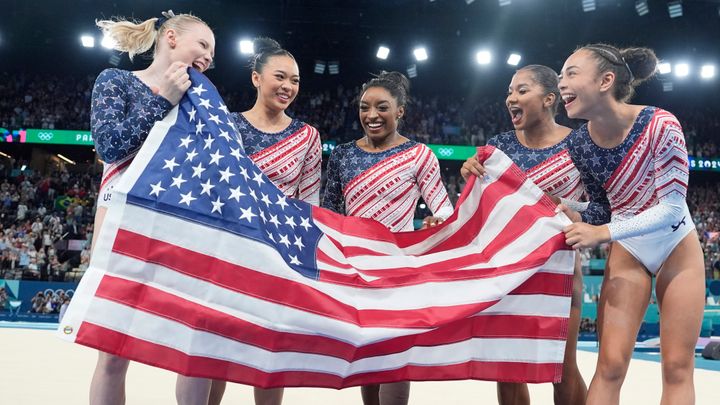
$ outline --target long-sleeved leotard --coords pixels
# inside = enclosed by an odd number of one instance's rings
[[[251,125],[242,114],[233,114],[243,141],[245,151],[251,159],[285,195],[302,200],[314,205],[319,205],[322,145],[318,131],[313,127],[298,120],[294,119],[286,129],[277,133],[269,133],[263,132]]]
[[[363,151],[354,141],[335,147],[328,162],[326,191],[321,206],[346,215],[372,218],[385,225],[393,232],[413,230],[413,218],[417,202],[421,195],[435,216],[446,218],[451,215],[453,210],[441,178],[438,160],[430,149],[423,144],[409,141],[385,151],[374,153]]]

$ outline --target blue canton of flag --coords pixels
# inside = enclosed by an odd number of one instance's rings
[[[319,272],[316,262],[316,248],[322,233],[313,223],[311,206],[301,201],[288,199],[252,162],[244,152],[234,119],[222,101],[214,85],[203,75],[190,68],[192,86],[180,102],[177,119],[168,131],[159,149],[127,196],[128,203],[164,212],[211,227],[218,228],[268,244],[279,252],[291,268],[307,277],[318,279]]]

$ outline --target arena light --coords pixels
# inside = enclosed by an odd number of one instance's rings
[[[481,65],[485,65],[489,64],[492,60],[492,54],[487,50],[481,50],[476,53],[476,59],[477,63]]]
[[[500,7],[509,6],[511,4],[511,0],[498,0],[499,5]]]
[[[76,162],[68,158],[61,154],[57,154],[58,157],[64,161],[70,164],[75,165],[76,165]]]
[[[8,158],[12,158],[11,156],[5,153],[0,151],[0,156],[2,156]]]
[[[661,74],[668,74],[672,72],[672,67],[670,63],[666,62],[662,62],[658,64],[658,72]]]
[[[681,17],[683,14],[683,10],[682,1],[671,1],[667,3],[668,11],[670,18],[674,18]]]
[[[95,45],[95,39],[93,36],[87,35],[82,35],[80,38],[82,46],[88,48],[93,48]]]
[[[708,65],[710,64],[706,65],[701,66],[701,78],[706,79],[711,79],[715,77],[715,70],[716,70],[714,65]]]
[[[21,171],[22,172],[26,170],[27,166],[28,165],[23,164],[20,169]]]
[[[647,0],[639,0],[635,2],[635,8],[638,15],[639,16],[643,16],[648,14],[649,12],[649,8]]]
[[[121,57],[119,53],[117,53],[113,52],[111,56],[109,57],[108,62],[109,63],[113,66],[118,66],[121,60]]]
[[[521,55],[515,53],[511,53],[507,60],[508,65],[517,66],[519,63],[521,59]]]
[[[116,45],[116,43],[112,38],[108,36],[104,36],[101,42],[101,46],[107,49],[114,49]]]
[[[588,12],[596,10],[596,0],[582,0],[582,7],[584,12]]]
[[[417,67],[415,64],[411,64],[406,70],[407,74],[409,78],[413,78],[417,77]]]
[[[330,61],[328,64],[328,71],[330,75],[335,75],[339,74],[339,62],[337,61]]]
[[[665,81],[662,83],[663,87],[663,91],[665,92],[669,92],[673,91],[673,83],[669,81]]]
[[[326,64],[324,61],[316,60],[315,63],[314,69],[314,73],[319,74],[324,74],[326,66]]]
[[[239,50],[241,54],[250,55],[254,54],[254,46],[253,41],[245,39],[239,41]]]
[[[414,56],[417,61],[424,61],[428,59],[428,56],[426,48],[422,47],[418,47],[413,50],[413,52]]]
[[[379,59],[386,60],[389,55],[390,49],[384,46],[380,46],[377,51],[376,56]]]
[[[674,68],[675,74],[678,77],[687,77],[689,74],[690,68],[688,64],[686,63],[678,63],[680,64],[676,64]]]

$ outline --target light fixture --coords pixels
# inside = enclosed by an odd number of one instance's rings
[[[239,49],[241,54],[251,55],[255,53],[254,50],[254,46],[253,41],[245,39],[246,40],[240,40],[239,43]]]
[[[715,70],[716,70],[714,65],[706,64],[708,65],[703,65],[701,68],[701,78],[706,79],[710,79],[715,77]]]
[[[380,46],[377,51],[376,56],[378,58],[384,60],[389,56],[390,49],[384,46]]]
[[[507,62],[508,64],[513,66],[517,66],[519,63],[521,59],[521,55],[514,53],[513,53],[508,57]]]
[[[326,64],[324,61],[316,60],[315,63],[314,69],[314,73],[319,74],[324,74],[326,66]]]
[[[80,38],[82,46],[88,48],[93,48],[95,45],[95,39],[93,36],[89,35],[82,35]]]
[[[417,77],[417,66],[414,64],[413,64],[409,66],[408,67],[406,70],[407,73],[409,78],[413,78]]]
[[[649,8],[647,0],[637,0],[635,3],[635,8],[638,15],[639,16],[643,16],[649,13]]]
[[[417,47],[419,48],[415,48],[413,52],[414,56],[417,61],[424,61],[428,59],[428,57],[427,50],[423,47]]]
[[[582,7],[584,12],[588,12],[596,10],[596,0],[582,0]]]
[[[668,62],[662,62],[658,64],[658,72],[661,74],[668,74],[672,72],[672,67],[670,63]]]
[[[337,61],[330,61],[328,64],[328,71],[330,75],[335,75],[339,74],[339,62]]]
[[[678,77],[687,77],[689,74],[690,66],[686,63],[678,63],[680,64],[676,64],[674,68],[675,74]]]
[[[682,1],[677,0],[679,1],[671,1],[667,3],[668,11],[670,18],[674,18],[681,17],[683,14],[683,10]]]
[[[492,60],[492,54],[487,50],[482,50],[476,53],[476,60],[478,64],[485,65],[489,64]]]
[[[104,36],[101,42],[101,46],[107,49],[114,49],[116,45],[116,41],[115,41],[110,37],[106,35],[107,36]]]

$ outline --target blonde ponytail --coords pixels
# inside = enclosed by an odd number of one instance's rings
[[[108,20],[97,20],[96,25],[102,30],[103,34],[110,38],[114,43],[114,49],[128,53],[129,58],[132,60],[134,56],[148,51],[157,45],[158,38],[168,29],[173,29],[177,32],[181,32],[185,31],[188,25],[198,23],[207,25],[202,19],[190,14],[181,14],[175,15],[171,11],[162,14],[166,16],[162,20],[154,17],[141,22],[131,21],[118,17]],[[159,23],[159,27],[155,26]]]

